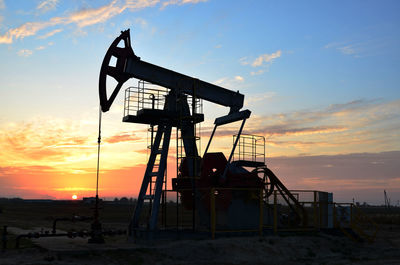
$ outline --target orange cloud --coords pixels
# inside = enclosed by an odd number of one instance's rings
[[[29,36],[36,35],[36,33],[46,28],[61,25],[75,24],[80,28],[104,22],[128,9],[131,11],[135,11],[147,7],[154,6],[159,0],[142,0],[135,3],[131,1],[127,1],[121,5],[120,1],[114,0],[108,4],[98,8],[84,9],[70,14],[70,15],[63,17],[53,17],[47,21],[35,22],[27,22],[19,27],[8,30],[4,35],[0,36],[0,43],[5,43],[9,44],[13,42],[14,39],[22,39]],[[59,31],[52,31],[53,35]]]
[[[38,39],[45,39],[54,35],[57,33],[61,32],[64,30],[62,29],[55,29],[45,34],[38,37]]]
[[[142,141],[146,140],[140,137],[135,136],[135,134],[131,133],[132,134],[125,133],[121,133],[123,134],[114,135],[106,139],[105,138],[105,142],[113,144],[114,143],[127,142]]]
[[[380,189],[387,184],[391,187],[399,187],[399,177],[392,172],[398,172],[396,153],[387,153],[374,156],[360,155],[336,155],[348,153],[363,152],[378,153],[385,150],[399,150],[400,116],[397,110],[400,105],[400,101],[384,102],[371,102],[360,101],[338,105],[334,105],[322,110],[287,113],[265,116],[255,116],[247,122],[244,132],[266,135],[267,164],[277,170],[292,189],[298,188],[333,189],[344,191],[340,186],[359,185],[360,189],[367,190],[375,186]],[[92,195],[96,175],[97,147],[96,139],[97,125],[92,123],[42,118],[23,123],[3,124],[0,129],[0,190],[4,196],[25,196],[70,198],[73,189],[81,196]],[[105,136],[101,150],[100,164],[101,188],[103,193],[108,196],[135,196],[142,180],[146,161],[146,142],[143,130],[134,134],[116,130]],[[223,126],[218,129],[210,151],[221,151],[228,154],[232,146],[232,134],[237,134],[238,126]],[[171,178],[176,175],[175,141],[171,141],[169,167],[168,171]],[[204,126],[202,142],[203,151],[213,126]],[[369,172],[363,173],[354,169],[362,169]],[[371,177],[384,180],[375,182]],[[348,121],[356,118],[354,124]],[[315,156],[315,154],[324,154],[327,156]],[[356,179],[366,178],[368,181]]]
[[[279,50],[275,52],[270,54],[263,54],[256,58],[251,65],[254,67],[257,67],[262,66],[263,63],[269,63],[273,62],[274,59],[281,57],[281,51]]]
[[[0,155],[3,160],[3,163],[18,164],[31,164],[41,160],[48,161],[51,159],[61,159],[70,155],[78,149],[80,150],[94,147],[94,143],[90,144],[87,136],[75,135],[67,128],[63,128],[58,124],[48,125],[44,123],[39,123],[35,124],[31,123],[21,124],[9,127],[6,130],[0,131],[0,147],[4,150],[7,150]]]
[[[4,34],[0,36],[0,43],[11,44],[16,39],[22,39],[26,37],[35,35],[40,31],[47,28],[62,25],[75,24],[78,28],[82,28],[100,23],[103,23],[127,10],[133,12],[145,8],[155,6],[160,0],[125,0],[127,1],[112,0],[109,4],[96,8],[83,9],[72,13],[64,17],[53,17],[46,21],[40,21],[28,22],[18,27],[10,29]],[[55,8],[57,1],[53,0],[47,0],[39,4],[38,10],[47,11]],[[179,1],[174,1],[164,2],[163,6],[174,4],[180,5],[190,3],[195,3],[202,2],[205,0],[183,0]],[[56,29],[42,36],[44,37],[48,37],[62,30],[63,29]]]

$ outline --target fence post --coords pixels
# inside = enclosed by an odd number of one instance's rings
[[[278,214],[277,211],[277,192],[275,189],[274,194],[274,212],[273,229],[274,233],[277,234],[277,229],[278,223],[277,225],[278,220],[277,215]]]
[[[313,220],[314,218],[313,222],[316,230],[318,229],[317,216],[317,195],[316,191],[313,191],[314,195],[313,204]]]
[[[336,203],[333,202],[333,222],[334,228],[337,228],[338,227],[337,222],[336,206]]]
[[[215,205],[215,188],[211,188],[210,195],[210,208],[211,226],[211,233],[212,239],[215,239],[216,222]]]
[[[350,206],[350,227],[353,228],[353,203],[351,203]]]
[[[263,189],[260,189],[259,196],[260,209],[259,228],[259,235],[262,236],[263,234]]]
[[[7,234],[8,234],[7,231],[7,226],[5,226],[7,225],[3,226],[2,242],[2,252],[4,252],[6,250],[7,246],[7,239],[8,241]]]

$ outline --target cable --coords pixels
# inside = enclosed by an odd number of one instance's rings
[[[102,114],[101,107],[99,107],[99,119],[98,136],[98,146],[97,163],[97,168],[96,185],[96,198],[98,198],[98,192],[99,174],[100,159],[100,155],[101,137],[101,128]]]
[[[101,135],[101,130],[102,112],[100,106],[99,108],[99,117],[98,138],[98,145],[97,164],[96,185],[96,196],[95,201],[94,216],[94,220],[91,226],[91,238],[87,241],[90,243],[104,243],[104,239],[102,235],[102,226],[100,222],[99,221],[99,199],[98,195],[99,179],[100,157]]]

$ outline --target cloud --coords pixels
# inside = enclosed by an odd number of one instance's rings
[[[359,152],[380,152],[392,150],[400,150],[400,111],[400,100],[389,101],[375,100],[356,100],[340,104],[334,104],[324,108],[316,109],[299,110],[291,112],[263,115],[257,115],[256,111],[246,123],[243,133],[248,134],[260,135],[266,137],[266,150],[269,157],[285,154],[290,156],[301,155],[350,153]],[[224,143],[229,146],[228,139],[238,132],[238,124],[221,126],[216,133],[215,138],[222,138],[216,144]],[[257,98],[269,97],[268,92],[264,95],[255,95],[246,102],[246,106],[264,101],[257,101]],[[202,133],[210,136],[213,126],[202,126]]]
[[[79,192],[87,194],[94,190],[92,176],[95,175],[95,171],[91,170],[82,169],[76,170],[80,173],[74,173],[62,167],[38,166],[34,166],[16,166],[0,167],[0,192],[3,196],[10,197],[39,198],[47,198],[49,193],[59,198],[65,196],[70,197],[73,190],[69,190],[69,187],[77,187]],[[86,189],[78,189],[81,187]]]
[[[147,26],[148,24],[148,23],[145,19],[141,18],[136,18],[135,21],[135,23],[139,25],[143,28]]]
[[[209,0],[170,0],[162,3],[161,9],[164,9],[166,6],[171,5],[182,5],[191,3],[192,4],[196,4],[202,2],[206,2]]]
[[[229,88],[231,89],[235,89],[240,87],[244,81],[244,79],[242,76],[238,75],[237,76],[231,77],[224,77],[217,80],[213,82],[215,84],[220,86]]]
[[[263,102],[270,99],[275,96],[275,92],[267,92],[265,93],[253,95],[246,97],[245,96],[245,100],[244,104],[245,106],[249,106],[252,104],[259,102]]]
[[[67,19],[67,23],[74,23],[80,28],[104,22],[113,17],[121,13],[128,8],[127,5],[119,6],[115,0],[109,4],[98,8],[92,9],[84,9],[77,12],[72,13]]]
[[[89,8],[70,13],[69,15],[62,17],[53,17],[46,21],[40,21],[28,22],[18,27],[9,29],[6,33],[0,36],[0,44],[10,44],[17,39],[22,39],[26,37],[35,35],[40,31],[50,27],[64,25],[75,24],[78,28],[82,28],[100,23],[103,23],[127,10],[133,12],[149,7],[152,7],[159,3],[159,0],[128,0],[124,1],[114,0],[106,5],[96,8]],[[173,5],[195,4],[200,2],[204,2],[207,0],[180,0],[178,1],[170,1],[164,2],[162,6]],[[42,2],[37,6],[44,10],[47,8],[47,11],[56,6],[57,1],[47,0]],[[54,34],[60,31],[58,31],[53,33]]]
[[[29,165],[48,165],[63,161],[73,160],[73,156],[82,156],[83,160],[86,153],[85,149],[95,147],[95,143],[90,143],[88,136],[76,134],[78,125],[66,125],[59,121],[46,119],[46,122],[42,121],[34,121],[27,123],[21,123],[10,125],[0,131],[0,148],[7,151],[0,154],[0,159],[3,165],[7,163],[14,165],[24,164],[24,166]],[[79,155],[77,152],[79,149]]]
[[[56,5],[58,4],[58,0],[44,0],[37,5],[36,9],[41,13],[45,13],[52,10],[56,9]]]
[[[340,50],[343,54],[350,55],[356,54],[356,49],[351,45],[347,45],[349,46],[339,47],[338,46],[338,50]]]
[[[264,72],[268,71],[269,66],[273,63],[275,59],[279,58],[282,54],[281,50],[277,50],[277,51],[270,54],[264,54],[260,55],[252,61],[246,56],[239,59],[239,63],[242,65],[250,65],[255,68],[262,68],[255,71],[251,71],[250,73],[252,76],[259,75],[263,74]]]
[[[357,100],[341,104],[334,104],[322,109],[306,110],[258,116],[254,115],[247,123],[244,132],[249,134],[264,135],[267,139],[266,143],[270,155],[276,155],[284,153],[291,155],[297,155],[306,153],[311,154],[325,154],[346,153],[359,151],[368,152],[380,152],[390,150],[400,150],[400,143],[398,140],[400,137],[400,100],[389,101],[375,100]],[[226,134],[235,131],[228,128]]]
[[[115,16],[120,14],[126,10],[133,12],[144,8],[153,6],[159,2],[159,0],[149,0],[127,1],[121,5],[120,1],[114,0],[108,4],[97,8],[84,9],[70,14],[64,17],[51,17],[48,21],[34,22],[28,22],[16,28],[9,29],[4,35],[0,36],[0,43],[5,43],[10,44],[16,39],[22,39],[26,37],[36,35],[40,31],[47,28],[60,25],[74,24],[80,28],[106,22],[106,21]]]
[[[28,36],[30,36],[34,35],[39,31],[45,28],[56,25],[60,23],[58,18],[52,18],[52,19],[46,22],[28,22],[19,27],[13,29],[9,29],[4,35],[0,36],[0,43],[5,43],[9,44],[13,42],[14,39],[22,39]]]
[[[53,190],[58,191],[76,192],[79,191],[96,191],[96,189],[92,187],[63,187],[61,188],[53,188]]]
[[[113,17],[123,12],[126,8],[126,6],[118,6],[116,0],[113,0],[110,4],[97,8],[83,9],[79,11],[75,12],[71,14],[66,18],[67,22],[65,23],[74,23],[80,28],[104,22]]]
[[[28,49],[22,49],[17,52],[18,56],[28,57],[32,55],[33,53],[33,51]]]
[[[370,40],[352,41],[334,42],[326,44],[324,47],[326,49],[333,49],[339,51],[341,54],[354,57],[355,58],[359,58],[367,56],[383,54],[387,50],[386,48],[387,42],[377,39],[368,39]]]
[[[291,128],[287,128],[285,124],[285,126],[276,125],[278,126],[269,126],[262,128],[261,132],[269,131],[266,133],[270,136],[277,135],[281,136],[288,135],[298,136],[302,135],[319,134],[326,134],[346,131],[348,128],[344,126],[319,126],[309,127]]]
[[[12,37],[8,34],[6,34],[1,36],[0,37],[0,44],[2,43],[7,44],[11,44],[13,41]]]
[[[248,57],[243,57],[239,59],[239,63],[242,65],[246,65],[250,64],[248,61]]]
[[[63,29],[55,29],[43,35],[36,37],[39,39],[45,39],[51,36],[55,35],[55,34],[63,31]]]
[[[137,137],[135,134],[131,133],[122,133],[120,134],[114,135],[106,139],[105,142],[113,144],[115,143],[126,142],[130,142],[143,140],[145,140],[140,137]]]
[[[274,137],[293,136],[303,136],[307,135],[307,136],[315,134],[329,134],[346,131],[348,128],[340,126],[325,126],[303,127],[291,128],[286,125],[273,125],[269,126],[264,126],[258,127],[247,126],[245,130],[247,134],[268,136],[268,138]],[[218,131],[218,135],[223,136],[230,136],[237,133],[237,127],[227,127]],[[289,141],[285,141],[286,144],[291,143],[298,143],[300,142]],[[308,142],[307,145],[314,144],[321,144],[316,142]]]
[[[235,76],[234,78],[236,81],[243,82],[244,80],[244,78],[243,77],[238,75],[239,76]]]
[[[42,50],[46,48],[45,46],[39,46],[35,49],[38,50]]]
[[[3,9],[7,8],[6,7],[4,0],[0,0],[0,10]]]
[[[250,72],[251,75],[253,76],[262,74],[266,71],[263,69],[258,69],[260,70]]]
[[[320,190],[334,192],[334,201],[346,201],[351,202],[352,198],[361,202],[365,201],[376,204],[380,204],[383,200],[383,189],[390,190],[389,194],[399,194],[400,184],[398,172],[400,171],[400,151],[393,151],[391,152],[363,153],[357,153],[330,155],[298,156],[294,157],[286,157],[282,156],[268,158],[268,165],[289,189],[303,189]]]
[[[96,164],[97,155],[97,127],[95,122],[90,122],[86,119],[74,120],[55,119],[51,117],[37,117],[28,122],[24,122],[4,124],[0,126],[0,150],[4,150],[0,155],[0,166],[33,166],[31,165],[61,167],[64,172],[74,173],[78,169],[90,167]],[[134,154],[134,150],[140,147],[146,146],[146,132],[138,131],[133,134],[111,129],[104,133],[102,143],[104,147],[102,154],[102,160],[109,161],[102,166],[103,169],[118,167],[127,163],[134,165],[143,161],[143,156],[139,155],[131,156],[125,154],[129,153]],[[125,143],[122,145],[117,143]]]
[[[251,64],[254,67],[259,67],[263,65],[263,63],[272,63],[274,59],[281,57],[281,51],[279,50],[275,52],[270,54],[265,54],[261,55],[254,60]]]
[[[330,43],[324,46],[325,49],[330,49],[332,48],[337,50],[341,52],[342,54],[347,55],[351,55],[355,56],[356,55],[360,52],[359,47],[360,49],[360,45],[355,44],[351,44],[343,42],[332,42],[334,43]]]

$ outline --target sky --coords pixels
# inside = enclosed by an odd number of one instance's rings
[[[243,133],[262,135],[266,140],[266,162],[289,189],[307,189],[333,192],[335,201],[356,201],[377,204],[384,204],[383,190],[386,190],[394,205],[400,200],[400,74],[400,1],[288,1],[162,0],[67,1],[57,0],[0,0],[0,136],[0,197],[69,199],[74,193],[80,198],[93,195],[96,182],[98,111],[98,81],[101,64],[108,48],[121,31],[130,28],[133,51],[143,60],[245,94],[245,107],[253,112],[247,123]],[[123,89],[138,83],[132,78],[125,85],[110,110],[103,115],[100,169],[100,197],[137,197],[146,164],[148,136],[146,125],[123,123]],[[215,118],[229,113],[227,108],[204,102],[205,121],[202,125],[202,151],[207,142]],[[232,124],[217,131],[211,150],[229,153],[238,125]],[[170,149],[168,179],[176,175],[174,145]]]

